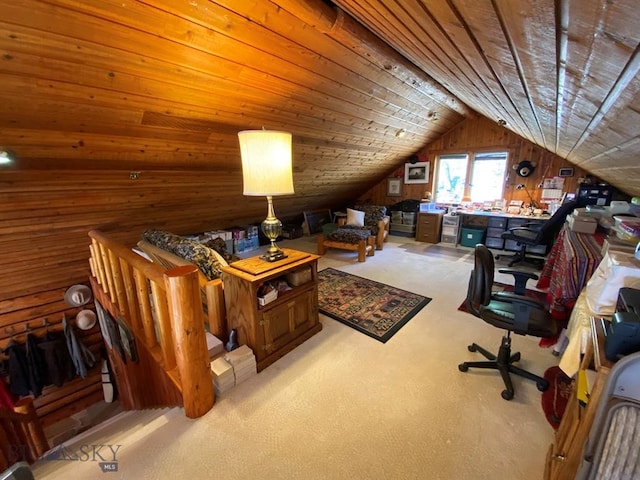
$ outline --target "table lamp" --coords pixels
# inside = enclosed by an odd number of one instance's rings
[[[271,243],[266,252],[261,258],[270,262],[276,261],[287,257],[274,242],[282,232],[282,222],[275,217],[272,197],[278,195],[288,195],[294,193],[292,174],[292,158],[291,143],[292,135],[286,132],[263,130],[249,130],[238,132],[242,162],[243,182],[243,194],[247,196],[267,196],[268,212],[266,219],[261,223],[261,229]]]

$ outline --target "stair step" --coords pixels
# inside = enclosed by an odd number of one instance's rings
[[[34,463],[33,467],[37,468],[47,463],[47,456],[56,457],[59,451],[70,452],[79,451],[82,446],[91,445],[126,445],[130,446],[160,426],[166,424],[168,418],[174,415],[184,415],[183,410],[178,407],[125,411],[121,412],[99,424],[94,426],[53,448],[44,454],[42,459]]]

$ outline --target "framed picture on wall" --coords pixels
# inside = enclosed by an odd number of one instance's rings
[[[402,178],[388,178],[387,183],[387,196],[402,196]]]
[[[429,182],[429,162],[418,162],[414,163],[405,163],[405,174],[404,183],[409,184],[425,184]]]

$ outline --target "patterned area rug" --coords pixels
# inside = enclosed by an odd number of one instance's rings
[[[554,429],[558,428],[568,402],[571,396],[571,391],[572,381],[558,366],[554,366],[547,369],[544,374],[544,378],[549,381],[549,387],[546,391],[542,393],[541,402],[543,411],[548,422]]]
[[[320,312],[357,330],[383,343],[387,342],[403,326],[425,306],[432,300],[429,298],[331,268],[327,268],[319,272],[319,304]]]

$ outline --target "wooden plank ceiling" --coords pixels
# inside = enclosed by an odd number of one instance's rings
[[[0,145],[11,148],[18,160],[13,169],[121,169],[125,170],[176,169],[217,171],[236,182],[241,172],[236,131],[249,128],[283,129],[294,134],[294,177],[297,195],[350,199],[396,169],[399,163],[465,119],[479,114],[506,123],[506,127],[608,181],[629,194],[640,195],[638,113],[640,105],[638,71],[639,14],[634,1],[534,0],[505,1],[493,0],[335,0],[335,4],[320,0],[194,0],[18,0],[0,5]]]
[[[336,0],[338,5],[440,83],[464,103],[488,118],[506,121],[506,127],[532,142],[549,150],[633,195],[640,194],[640,48],[640,10],[634,0]]]

